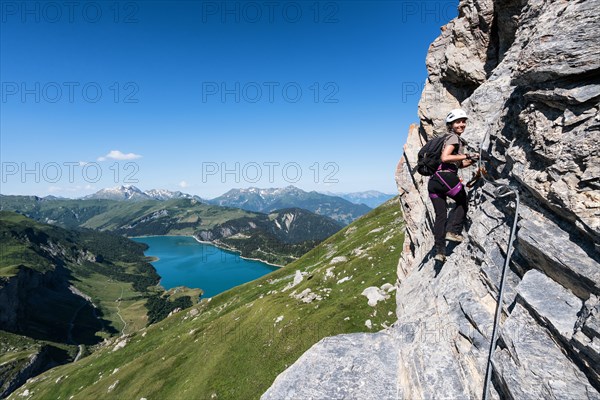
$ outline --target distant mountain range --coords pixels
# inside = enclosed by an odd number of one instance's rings
[[[238,208],[249,211],[266,213],[285,208],[302,208],[320,215],[326,216],[346,225],[370,211],[371,207],[375,207],[394,196],[374,191],[347,194],[340,196],[315,192],[307,192],[293,186],[265,189],[257,188],[233,189],[222,195],[213,199],[204,199],[198,196],[175,191],[156,189],[143,191],[134,186],[127,185],[104,189],[82,198],[86,200],[99,199],[126,201],[138,201],[155,200],[164,201],[174,199],[193,199],[203,203]]]
[[[143,191],[136,187],[131,185],[126,185],[110,188],[102,189],[93,194],[83,197],[83,199],[101,199],[125,201],[134,201],[157,200],[163,201],[167,200],[183,198],[188,199],[194,199],[198,201],[205,202],[207,201],[197,196],[188,194],[177,191],[172,191],[161,189],[154,189],[146,191]]]
[[[259,188],[233,189],[221,196],[207,201],[211,204],[239,208],[250,211],[263,212],[267,213],[278,209],[295,207],[305,209],[321,215],[327,216],[346,225],[370,211],[369,207],[362,204],[355,204],[340,197],[327,195],[313,191],[307,192],[293,186],[282,188],[261,189]]]
[[[109,200],[133,202],[141,202],[150,200],[165,201],[176,199],[188,199],[207,204],[237,208],[249,211],[267,213],[286,208],[301,208],[332,219],[344,225],[348,224],[370,211],[371,207],[376,207],[394,196],[375,191],[371,191],[339,194],[329,193],[325,194],[314,191],[308,192],[293,186],[265,189],[257,188],[233,189],[218,197],[211,199],[206,199],[179,191],[172,191],[161,189],[155,189],[144,191],[132,185],[126,185],[102,189],[95,193],[84,197],[79,200]],[[53,196],[45,196],[42,200],[70,200]]]

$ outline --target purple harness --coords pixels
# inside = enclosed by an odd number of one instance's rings
[[[448,191],[442,196],[448,196],[453,197],[457,195],[463,187],[463,183],[459,181],[454,187],[450,187],[447,182],[443,179],[439,173],[441,171],[442,165],[440,164],[435,174],[444,184],[448,189]],[[439,195],[434,193],[430,193],[429,196],[431,198],[438,198],[443,197]],[[448,171],[451,172],[456,172],[454,171]]]

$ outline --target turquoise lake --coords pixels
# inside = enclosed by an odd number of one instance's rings
[[[199,288],[204,291],[203,298],[212,297],[231,288],[258,278],[279,268],[262,262],[243,259],[236,253],[223,250],[211,245],[200,243],[192,237],[182,236],[154,236],[131,238],[133,240],[147,244],[149,248],[145,251],[145,255],[157,257],[160,259],[152,263],[161,277],[160,283],[166,290],[177,286],[184,286],[192,288]]]

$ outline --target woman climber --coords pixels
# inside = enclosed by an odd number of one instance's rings
[[[446,118],[447,133],[440,159],[442,161],[435,174],[431,176],[428,185],[428,190],[435,212],[434,232],[436,260],[444,262],[446,258],[446,245],[445,240],[459,242],[463,241],[462,230],[467,210],[467,195],[462,183],[457,175],[458,169],[472,165],[478,158],[478,154],[464,154],[466,142],[460,137],[466,128],[467,114],[461,109],[453,109]],[[456,206],[447,217],[447,196],[455,201]]]

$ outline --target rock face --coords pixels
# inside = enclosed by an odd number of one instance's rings
[[[0,365],[0,398],[4,399],[17,388],[26,382],[29,378],[34,377],[52,367],[57,365],[57,362],[52,358],[51,353],[50,346],[39,346],[41,347],[25,361],[17,359],[11,360]]]
[[[523,399],[600,399],[600,38],[600,0],[560,2],[548,0],[461,0],[458,17],[444,28],[440,37],[431,45],[427,59],[429,76],[419,106],[420,126],[412,126],[396,174],[407,231],[402,256],[398,266],[397,322],[382,335],[368,339],[356,334],[357,347],[350,349],[343,345],[331,350],[331,342],[317,344],[277,379],[265,398],[379,398],[382,386],[396,389],[386,398],[409,399],[466,399],[482,397],[500,281],[512,223],[517,218],[514,250],[506,277],[500,325],[492,363],[490,398]],[[426,192],[427,178],[412,174],[418,150],[428,138],[445,130],[443,119],[449,110],[460,106],[471,116],[464,136],[474,153],[482,148],[489,180],[509,185],[519,192],[520,207],[517,216],[515,196],[498,198],[495,185],[480,180],[471,191],[464,243],[447,247],[449,256],[443,267],[432,260],[434,213]],[[368,376],[369,367],[353,368],[359,362],[377,368],[382,362],[382,351],[394,352],[394,361],[385,361],[386,374]],[[339,350],[344,357],[334,356],[324,370],[322,364],[309,372],[307,366]],[[460,171],[465,182],[470,179],[475,168]],[[296,379],[292,394],[280,384]],[[366,344],[366,340],[387,342],[377,348]]]
[[[395,398],[397,394],[397,385],[388,385],[389,381],[394,381],[398,362],[393,344],[389,337],[389,333],[381,332],[374,334],[358,334],[342,335],[326,338],[315,345],[284,373],[279,376],[267,393],[260,398],[267,400],[330,399],[388,399]],[[365,352],[357,352],[357,349],[365,349]],[[317,384],[325,382],[337,384]]]

